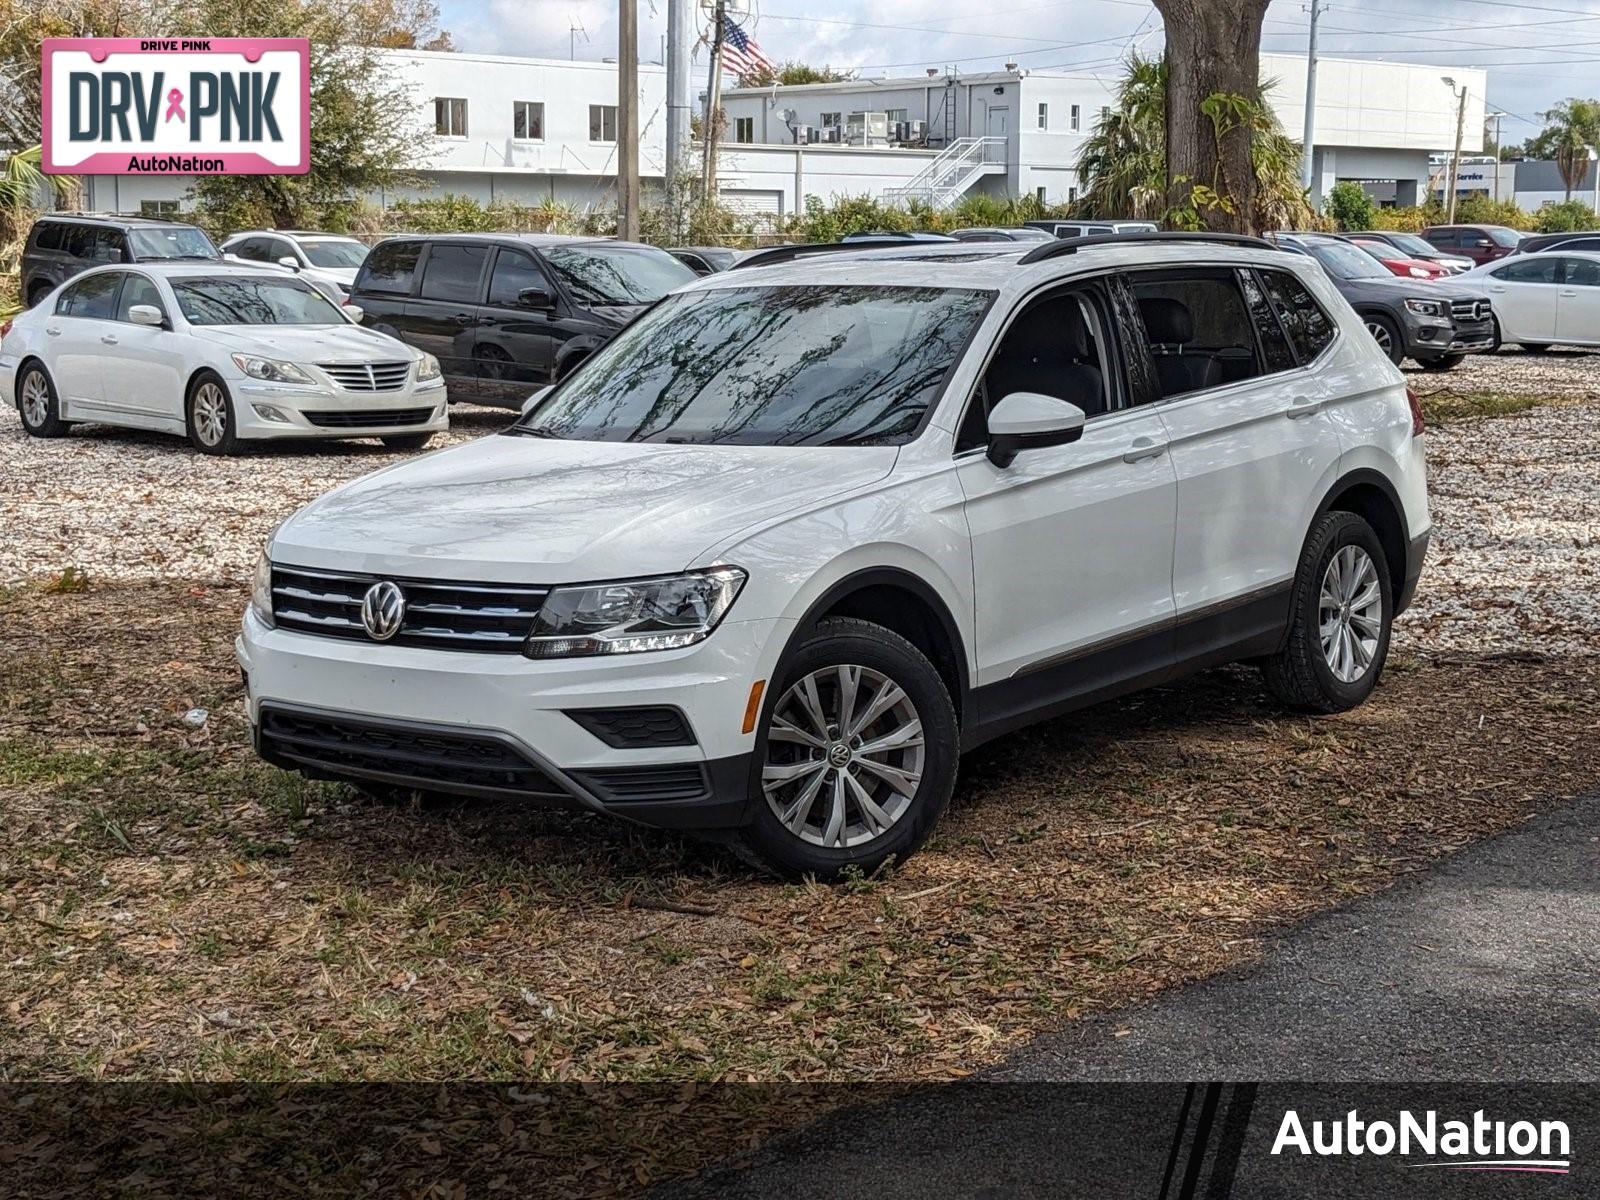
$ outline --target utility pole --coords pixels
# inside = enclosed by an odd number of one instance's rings
[[[1465,105],[1468,88],[1463,84],[1458,89],[1455,80],[1451,77],[1441,77],[1457,100],[1457,117],[1455,142],[1448,175],[1447,224],[1453,224],[1455,220],[1460,161],[1464,130]]]
[[[619,96],[617,128],[618,168],[618,236],[624,240],[637,241],[640,234],[639,127],[639,96],[637,0],[619,0],[619,45],[618,62]]]
[[[1301,176],[1302,188],[1308,190],[1312,187],[1314,171],[1313,165],[1317,75],[1317,36],[1319,15],[1327,6],[1323,0],[1312,0],[1309,11],[1310,15],[1303,137]]]
[[[1501,119],[1508,114],[1498,111],[1487,114],[1494,123],[1495,167],[1493,182],[1493,199],[1498,204],[1500,197],[1500,175],[1503,157],[1501,145]]]
[[[702,201],[710,205],[716,201],[716,164],[717,118],[720,106],[721,59],[724,42],[725,8],[724,0],[716,0],[713,16],[713,36],[710,59],[710,69],[705,110],[703,121],[702,144],[704,157],[702,167]]]
[[[691,136],[690,108],[691,102],[691,39],[693,0],[668,0],[667,39],[665,55],[667,96],[666,173],[669,202],[675,206],[678,198],[675,185],[688,173],[687,158],[690,150]]]

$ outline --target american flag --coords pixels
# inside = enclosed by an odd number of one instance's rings
[[[724,41],[722,51],[722,60],[724,69],[740,77],[777,69],[774,64],[764,54],[756,41],[735,22],[725,19]]]

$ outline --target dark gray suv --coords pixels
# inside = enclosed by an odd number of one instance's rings
[[[212,260],[222,257],[205,232],[191,224],[142,218],[56,214],[38,219],[30,230],[21,259],[21,294],[30,308],[53,289],[87,269],[103,265],[181,259]]]

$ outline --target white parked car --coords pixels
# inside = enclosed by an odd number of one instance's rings
[[[332,286],[339,295],[348,296],[355,278],[370,249],[366,244],[348,236],[310,231],[259,230],[239,232],[229,237],[220,248],[226,259],[281,267],[309,279]]]
[[[213,454],[232,453],[242,439],[376,437],[395,448],[419,448],[448,425],[446,393],[437,359],[357,323],[360,310],[334,304],[320,290],[301,280],[223,262],[105,267],[78,275],[0,329],[0,389],[14,397],[27,433],[41,437],[61,436],[73,423],[94,422],[187,435],[196,449]]]
[[[573,804],[621,818],[712,834],[774,871],[831,877],[909,855],[928,836],[951,793],[961,752],[1012,729],[1234,659],[1260,663],[1272,691],[1296,709],[1331,713],[1363,702],[1382,672],[1393,618],[1413,596],[1430,532],[1420,408],[1316,261],[1250,239],[1133,235],[1109,243],[793,250],[696,281],[648,310],[503,432],[340,487],[286,520],[266,546],[237,648],[256,745],[265,759],[316,776],[390,787]]]
[[[1491,296],[1496,322],[1495,346],[1514,343],[1531,352],[1544,352],[1552,344],[1600,346],[1600,252],[1554,251],[1508,256],[1483,265],[1455,278],[1454,282],[1473,285]]]

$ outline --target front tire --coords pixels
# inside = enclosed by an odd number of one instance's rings
[[[187,432],[191,444],[202,453],[214,455],[232,455],[239,451],[236,419],[231,398],[225,383],[214,373],[207,371],[199,374],[191,384],[185,406]]]
[[[33,362],[24,369],[17,381],[17,403],[25,431],[34,437],[45,438],[62,437],[68,432],[69,424],[60,418],[59,399],[51,379],[41,364]]]
[[[380,440],[387,449],[398,451],[419,451],[426,447],[434,436],[431,432],[383,436]]]
[[[1404,357],[1404,344],[1399,328],[1391,319],[1380,314],[1369,314],[1363,318],[1366,328],[1380,348],[1393,364],[1399,365]]]
[[[1448,355],[1417,360],[1424,370],[1432,372],[1445,372],[1455,369],[1463,360],[1465,355]]]
[[[869,874],[888,860],[903,861],[926,840],[953,791],[959,756],[957,720],[949,692],[934,666],[914,645],[887,628],[853,618],[826,618],[790,653],[769,692],[756,749],[751,822],[737,833],[736,848],[759,867],[782,876],[836,880],[850,867]]]
[[[1521,343],[1521,348],[1525,353],[1537,355],[1541,355],[1547,353],[1551,348],[1550,344],[1538,343]]]
[[[1332,512],[1320,517],[1308,535],[1297,571],[1291,602],[1290,623],[1284,647],[1261,665],[1267,686],[1282,703],[1299,710],[1320,713],[1340,712],[1358,706],[1371,694],[1381,673],[1389,646],[1393,613],[1393,599],[1388,562],[1376,534],[1364,519],[1349,512]]]

